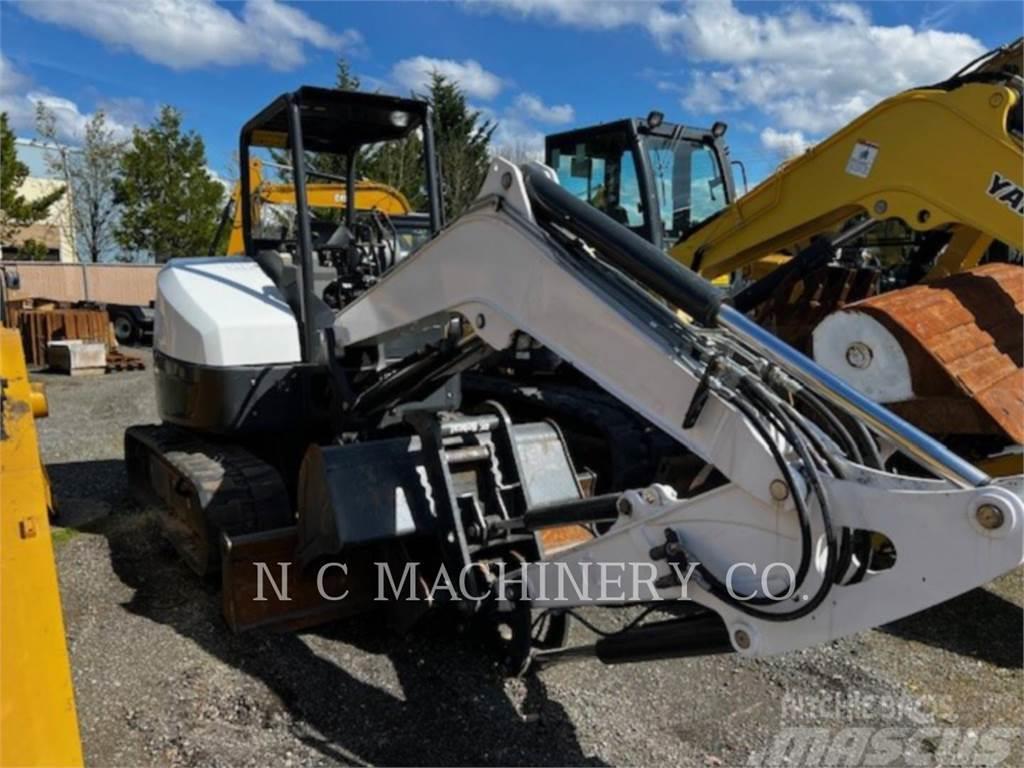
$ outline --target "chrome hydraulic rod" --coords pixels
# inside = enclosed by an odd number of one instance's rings
[[[938,476],[964,488],[974,488],[992,482],[987,475],[946,448],[940,443],[887,409],[869,399],[795,349],[751,321],[739,311],[723,303],[721,293],[708,281],[671,259],[642,238],[593,207],[577,198],[547,176],[541,167],[526,165],[523,171],[531,201],[544,217],[589,243],[599,254],[646,288],[661,296],[687,313],[704,327],[723,327],[751,346],[753,351],[774,362],[822,397],[865,421],[867,425]]]
[[[992,481],[986,474],[948,449],[936,440],[902,419],[891,411],[866,397],[843,381],[730,306],[721,306],[717,315],[717,323],[763,356],[781,367],[807,387],[834,405],[844,409],[865,422],[872,430],[893,442],[900,450],[919,462],[928,470],[960,487],[971,488],[988,484]]]

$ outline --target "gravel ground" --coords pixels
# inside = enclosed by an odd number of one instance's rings
[[[1021,570],[935,609],[830,646],[758,662],[728,656],[611,667],[589,660],[550,668],[524,680],[507,680],[472,640],[438,619],[401,638],[390,637],[370,622],[357,620],[299,634],[230,634],[221,618],[216,587],[192,576],[161,540],[152,511],[141,509],[129,498],[122,463],[122,432],[129,424],[156,421],[150,371],[76,379],[36,374],[48,387],[51,415],[40,423],[43,452],[66,528],[54,533],[84,751],[89,765],[199,765],[472,764],[734,766],[771,762],[773,739],[791,726],[815,726],[836,751],[796,753],[792,764],[861,764],[863,739],[883,725],[903,740],[876,764],[952,765],[983,762],[1008,744],[1007,765],[1023,764],[1022,611],[1024,589]],[[574,641],[586,640],[585,632],[574,630]]]

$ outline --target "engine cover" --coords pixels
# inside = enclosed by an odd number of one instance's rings
[[[158,274],[153,346],[155,351],[181,362],[211,367],[230,367],[298,363],[301,358],[298,324],[284,297],[258,264],[246,257],[173,259]]]

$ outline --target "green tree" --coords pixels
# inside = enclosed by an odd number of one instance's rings
[[[62,188],[36,199],[28,201],[18,191],[29,173],[28,167],[18,159],[15,144],[15,137],[8,125],[7,113],[3,112],[0,116],[0,244],[9,243],[18,231],[47,217],[51,205],[63,196],[64,192]]]
[[[51,172],[67,180],[71,193],[71,215],[69,219],[67,237],[76,239],[80,259],[84,257],[96,263],[102,254],[109,253],[115,244],[114,235],[117,212],[114,193],[114,181],[126,143],[117,139],[114,130],[108,127],[105,113],[99,109],[86,124],[82,148],[73,150],[58,143],[55,114],[40,101],[36,114],[37,132],[55,148],[47,153],[47,162]]]
[[[483,119],[480,112],[469,108],[465,94],[458,85],[435,71],[425,94],[411,94],[426,101],[433,107],[435,143],[443,179],[443,210],[449,220],[461,214],[476,197],[486,175],[490,156],[489,144],[497,124]],[[363,148],[356,160],[357,177],[388,184],[402,192],[416,211],[426,207],[426,197],[422,139],[416,131],[403,140]],[[307,169],[344,177],[347,172],[346,158],[338,155],[306,153]],[[342,90],[359,90],[361,83],[344,59],[338,59],[334,88]],[[274,153],[275,162],[291,165],[287,152]],[[320,215],[337,218],[338,211],[317,211]],[[292,180],[289,171],[282,171],[282,181]],[[323,180],[311,174],[310,181]]]
[[[152,124],[146,129],[134,129],[132,138],[121,158],[119,174],[114,182],[115,201],[121,206],[120,219],[115,230],[115,239],[128,251],[149,253],[159,263],[175,257],[196,256],[207,253],[216,228],[225,190],[207,171],[203,140],[193,131],[183,133],[181,113],[169,106],[164,106]]]
[[[366,149],[357,161],[357,175],[362,178],[389,185],[398,190],[407,198],[413,210],[424,210],[426,206],[425,181],[422,140],[414,133],[402,140],[390,142]]]
[[[486,175],[490,156],[489,143],[497,125],[491,121],[481,119],[481,112],[469,109],[463,90],[439,73],[434,72],[427,93],[412,95],[428,102],[432,108],[438,165],[442,175],[443,210],[448,221],[461,214],[476,197]],[[414,209],[422,210],[426,203],[422,140],[415,132],[401,142],[393,142],[366,152],[357,166],[360,176],[388,184],[400,190],[410,201]]]
[[[37,261],[43,261],[49,259],[49,250],[45,244],[30,238],[25,240],[19,247],[18,254],[18,258],[22,260]]]
[[[443,177],[443,197],[446,220],[451,220],[459,216],[477,196],[487,174],[490,153],[489,144],[497,124],[489,120],[481,120],[481,112],[470,109],[463,90],[435,71],[426,98],[433,108],[436,141],[439,163]]]

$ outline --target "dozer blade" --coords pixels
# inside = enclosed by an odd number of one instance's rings
[[[375,587],[373,559],[366,550],[345,553],[344,562],[303,569],[295,556],[298,542],[296,526],[234,536],[224,534],[221,539],[222,605],[224,617],[233,631],[239,632],[251,629],[296,630],[355,615],[372,607]]]
[[[982,266],[934,282],[912,286],[854,303],[825,319],[814,331],[814,356],[820,363],[924,430],[935,435],[992,436],[1020,445],[1024,442],[1024,267],[1002,263]]]

